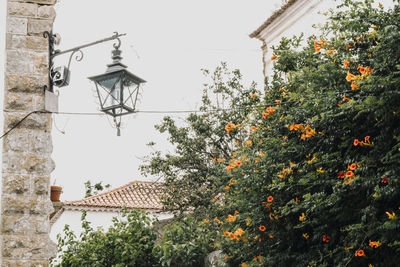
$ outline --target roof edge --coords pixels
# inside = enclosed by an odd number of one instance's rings
[[[289,8],[299,0],[290,0],[279,9],[274,12],[265,22],[249,35],[250,38],[257,38],[260,33],[271,24],[281,15]]]

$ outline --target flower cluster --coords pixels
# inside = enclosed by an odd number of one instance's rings
[[[233,130],[241,126],[240,124],[229,123],[225,126],[225,130],[228,132],[226,133],[229,133]]]
[[[316,41],[314,43],[314,47],[316,52],[319,53],[321,52],[321,48],[322,50],[327,44],[327,42],[325,40],[321,39],[320,42]]]
[[[302,140],[304,140],[307,138],[311,138],[311,137],[316,135],[316,130],[311,128],[308,124],[305,128],[303,125],[304,124],[292,124],[290,125],[289,126],[289,130],[292,131],[300,131],[302,132],[301,137]]]
[[[364,139],[364,141],[361,141],[357,139],[354,139],[353,144],[355,146],[359,146],[357,145],[364,146],[372,146],[374,143],[370,141],[370,136],[366,136]]]
[[[266,112],[264,111],[263,110],[262,115],[264,119],[272,115],[276,112],[277,107],[269,106],[271,107],[266,108]]]

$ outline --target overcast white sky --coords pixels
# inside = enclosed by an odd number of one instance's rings
[[[61,35],[62,41],[58,49],[63,50],[110,36],[116,31],[129,34],[122,38],[123,63],[128,65],[129,70],[147,81],[142,88],[138,110],[195,110],[199,108],[202,85],[206,81],[199,70],[203,68],[213,69],[222,61],[227,61],[230,67],[240,69],[249,84],[253,80],[262,86],[261,42],[247,36],[266,20],[273,10],[279,7],[281,0],[204,0],[200,1],[178,0],[149,0],[145,1],[131,0],[60,0],[56,7],[57,16],[53,31]],[[83,182],[90,179],[94,182],[103,181],[117,187],[134,180],[154,180],[158,177],[143,177],[138,170],[142,157],[152,152],[145,145],[151,141],[156,141],[158,148],[165,151],[170,149],[165,136],[160,136],[153,126],[161,121],[163,114],[146,114],[140,113],[123,118],[122,136],[118,137],[105,116],[54,115],[53,138],[54,151],[52,156],[56,164],[56,168],[52,175],[52,182],[56,179],[57,184],[63,186],[62,200],[71,200],[83,198],[84,190]],[[97,112],[99,108],[93,93],[94,87],[86,77],[103,73],[111,59],[112,41],[83,50],[85,58],[80,62],[72,62],[71,67],[72,75],[70,85],[60,89],[59,110],[69,112]],[[2,26],[0,32],[0,51],[4,51],[5,12],[6,0],[0,0],[0,22]],[[57,57],[56,65],[67,65],[68,57]],[[1,53],[0,80],[3,81],[4,53]],[[1,92],[1,104],[3,96]]]

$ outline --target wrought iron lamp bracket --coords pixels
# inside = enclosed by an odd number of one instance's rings
[[[60,38],[59,35],[55,34],[51,31],[46,31],[43,33],[43,37],[48,39],[49,56],[49,60],[48,64],[49,68],[49,86],[44,86],[44,89],[54,93],[54,85],[60,87],[68,85],[70,72],[70,67],[73,56],[75,55],[75,60],[79,62],[83,59],[84,55],[81,49],[92,46],[108,41],[117,39],[118,43],[113,44],[114,48],[117,49],[121,46],[121,40],[118,38],[127,34],[120,34],[116,32],[110,37],[86,44],[69,49],[63,51],[54,49],[55,45],[58,44]],[[63,68],[54,68],[54,58],[60,55],[70,53],[71,53],[69,58],[67,67]]]

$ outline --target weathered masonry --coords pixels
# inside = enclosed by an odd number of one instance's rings
[[[4,137],[3,144],[2,184],[1,201],[1,266],[49,266],[49,259],[56,254],[56,246],[49,238],[49,215],[53,210],[49,195],[50,174],[54,168],[54,163],[50,157],[52,152],[51,127],[51,114],[35,113],[28,117],[16,128]],[[44,86],[48,84],[48,41],[43,35],[43,31],[51,31],[55,16],[54,5],[57,0],[7,0],[6,51],[4,102],[4,131],[9,130],[30,112],[44,109]]]

